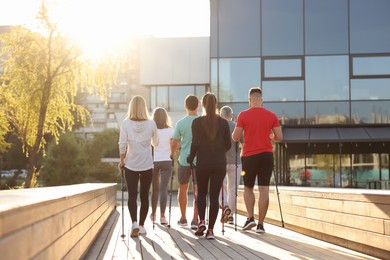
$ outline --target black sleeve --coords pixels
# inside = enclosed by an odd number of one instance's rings
[[[228,123],[225,119],[222,119],[223,121],[224,136],[225,150],[226,151],[228,151],[231,147],[231,140],[230,129]]]
[[[200,139],[200,135],[199,131],[198,122],[200,120],[195,119],[192,123],[192,140],[190,152],[189,156],[187,158],[187,162],[191,164],[192,164],[193,161],[197,153],[199,147]]]

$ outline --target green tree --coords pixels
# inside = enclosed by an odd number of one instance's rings
[[[60,136],[59,139],[58,144],[53,140],[49,145],[47,155],[44,160],[44,163],[40,173],[40,179],[45,186],[51,186],[75,184],[84,182],[87,175],[86,172],[87,166],[82,154],[82,146],[77,138],[71,133],[67,133]]]
[[[13,28],[10,33],[5,33],[0,36],[0,56],[7,57],[0,65],[0,70],[4,71],[0,76],[1,88],[0,103],[4,109],[8,121],[15,130],[18,137],[23,144],[24,151],[29,160],[28,167],[28,175],[26,180],[25,187],[33,187],[36,183],[36,177],[39,171],[36,163],[39,154],[44,148],[46,141],[44,136],[51,135],[56,141],[61,133],[71,129],[76,122],[84,122],[89,115],[87,110],[74,102],[76,94],[80,89],[90,92],[94,91],[99,95],[106,97],[117,74],[117,69],[113,62],[108,60],[93,65],[86,60],[79,48],[69,42],[57,29],[56,25],[51,22],[46,9],[43,5],[38,16],[39,26],[37,32],[23,27]]]

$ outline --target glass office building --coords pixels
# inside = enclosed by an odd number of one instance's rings
[[[230,105],[236,113],[248,108],[247,95],[248,89],[254,86],[261,86],[263,90],[264,106],[278,115],[287,139],[276,148],[276,169],[281,183],[291,185],[368,188],[373,187],[388,188],[389,181],[390,122],[390,1],[384,0],[211,0],[210,71],[210,83],[211,91],[216,93],[222,105]]]

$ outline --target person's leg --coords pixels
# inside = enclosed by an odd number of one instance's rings
[[[209,222],[208,229],[214,230],[213,229],[215,224],[219,209],[219,194],[221,190],[222,184],[226,174],[226,166],[224,165],[220,167],[216,167],[213,169],[209,169],[211,170],[207,173],[210,177],[210,199],[209,218]]]
[[[195,197],[199,196],[198,195],[198,186],[197,181],[196,170],[195,168],[191,169],[193,170],[192,174],[194,175],[193,186],[194,197],[193,206],[193,216],[192,221],[198,221],[198,214],[199,216],[198,210],[198,206],[196,204]]]
[[[271,153],[262,153],[260,157],[259,163],[261,168],[260,172],[258,175],[259,200],[258,204],[259,210],[259,216],[258,218],[259,224],[263,225],[264,220],[268,209],[269,203],[269,186],[273,168],[273,154]]]
[[[190,175],[189,171],[189,167],[183,166],[179,164],[178,167],[178,181],[179,183],[178,198],[181,214],[181,218],[179,219],[186,219],[186,211],[188,200],[188,190]]]
[[[139,221],[140,226],[143,226],[148,212],[149,206],[149,193],[150,187],[152,180],[153,175],[152,173],[152,169],[140,172],[140,199],[141,203],[140,210],[140,223]]]
[[[151,195],[152,202],[151,200],[152,207],[152,211],[151,215],[153,219],[151,220],[155,221],[156,217],[156,212],[158,201],[160,186],[160,163],[155,161],[153,170],[152,187],[152,197]]]
[[[197,192],[197,206],[199,215],[199,219],[200,221],[205,220],[206,200],[207,195],[208,191],[209,176],[205,175],[204,169],[199,169],[201,168],[197,167],[197,172],[201,174],[197,174]]]
[[[137,197],[138,191],[139,173],[137,172],[132,171],[126,168],[125,169],[125,177],[128,193],[128,207],[130,215],[132,222],[137,222]]]
[[[231,214],[234,214],[236,210],[235,200],[236,194],[236,189],[239,184],[239,180],[237,183],[236,178],[236,168],[235,164],[228,164],[227,167],[227,193],[226,191],[227,197],[227,201],[228,205],[231,210]],[[239,172],[237,168],[237,176],[238,174],[240,178],[240,174],[241,172],[240,170]]]
[[[263,224],[268,208],[269,204],[269,186],[259,186],[259,202],[258,200],[259,216],[258,218],[259,224]]]
[[[248,157],[242,157],[242,166],[245,173],[244,178],[243,176],[244,182],[244,200],[247,211],[247,215],[248,219],[252,218],[254,215],[255,196],[253,190],[254,185],[258,170],[257,168],[257,164],[256,162],[257,158],[256,154]]]
[[[169,182],[171,178],[171,164],[170,160],[165,162],[160,162],[162,163],[160,175],[161,175],[160,188],[160,218],[164,217],[165,219],[165,213],[167,202],[168,192],[168,188]]]

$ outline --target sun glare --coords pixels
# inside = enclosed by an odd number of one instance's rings
[[[52,18],[58,25],[60,30],[69,37],[78,42],[88,55],[97,57],[103,53],[109,53],[121,51],[130,40],[140,36],[173,37],[209,36],[209,0],[99,0],[53,0],[48,2],[49,12]]]

